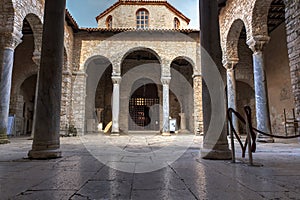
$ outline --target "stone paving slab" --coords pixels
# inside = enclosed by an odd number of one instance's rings
[[[247,159],[242,159],[240,150],[237,145],[237,163],[233,164],[229,161],[220,161],[204,160],[200,158],[199,152],[202,142],[202,136],[166,137],[134,134],[134,136],[106,137],[92,135],[81,138],[61,138],[62,158],[51,160],[32,160],[26,159],[28,150],[30,150],[32,141],[25,138],[12,138],[10,144],[0,146],[0,200],[15,199],[29,200],[36,199],[46,200],[67,199],[77,200],[88,199],[119,199],[124,200],[129,199],[154,200],[158,199],[175,200],[210,199],[214,200],[239,199],[243,200],[278,199],[300,199],[300,143],[284,143],[264,144],[258,143],[257,152],[253,155],[255,163],[259,163],[260,167],[252,167],[247,164]],[[179,149],[187,145],[188,141],[193,141],[190,147],[186,149],[180,158],[173,162],[165,162],[165,167],[148,173],[136,173],[141,169],[151,169],[153,163],[157,161],[163,161],[174,154]],[[175,144],[176,148],[169,148],[170,152],[162,152],[166,155],[158,155],[170,144]],[[118,167],[122,166],[131,173],[119,171],[106,165]],[[111,149],[111,145],[118,148]],[[99,156],[99,160],[95,159]],[[104,161],[108,163],[99,162]]]

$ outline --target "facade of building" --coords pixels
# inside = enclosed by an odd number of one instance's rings
[[[189,19],[165,0],[120,0],[96,17],[98,28],[79,28],[69,12],[66,12],[64,48],[64,64],[62,82],[61,119],[61,132],[67,131],[71,127],[75,127],[79,134],[97,131],[99,127],[103,129],[112,120],[112,132],[143,131],[168,132],[169,117],[175,118],[180,129],[187,130],[194,133],[202,131],[202,90],[199,31],[188,29]],[[299,52],[300,38],[299,28],[300,18],[299,0],[290,1],[276,0],[228,0],[220,9],[219,19],[220,29],[220,43],[223,55],[223,66],[227,71],[228,87],[227,85],[229,107],[236,107],[239,111],[246,104],[259,111],[252,117],[257,119],[259,128],[265,131],[272,131],[276,134],[283,134],[283,109],[287,110],[288,115],[292,115],[291,111],[294,107],[298,118],[300,110],[300,76],[299,72],[300,60]],[[1,110],[1,127],[5,127],[7,112],[15,117],[17,134],[31,133],[35,114],[36,84],[38,77],[41,50],[44,0],[5,0],[0,3],[0,16]]]

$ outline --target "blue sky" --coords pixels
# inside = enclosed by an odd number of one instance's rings
[[[98,15],[110,6],[116,2],[118,1],[116,0],[67,0],[67,8],[77,22],[80,27],[97,27],[97,24],[95,18]],[[199,17],[198,11],[199,6],[198,5],[199,1],[197,0],[169,0],[167,1],[171,4],[184,14],[189,18],[191,19],[190,28],[197,29],[199,29]]]

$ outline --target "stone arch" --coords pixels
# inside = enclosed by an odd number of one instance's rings
[[[85,73],[88,67],[91,63],[93,61],[97,59],[102,59],[106,60],[110,63],[112,63],[110,59],[105,56],[99,55],[95,55],[90,57],[84,62],[84,66],[83,71],[84,69]]]
[[[150,52],[151,53],[156,56],[157,60],[158,58],[159,63],[162,63],[162,60],[158,53],[154,50],[150,48],[141,46],[137,47],[135,47],[130,49],[122,56],[121,63],[125,60],[128,55],[136,51],[141,51],[141,50]]]
[[[34,48],[33,57],[40,57],[41,53],[42,39],[43,25],[41,19],[36,15],[32,13],[30,13],[26,15],[24,19],[26,19],[28,22],[33,32],[34,42]]]
[[[234,35],[238,35],[236,34],[232,34],[239,31],[237,31],[241,25],[241,21],[244,26],[246,30],[247,40],[249,40],[251,36],[251,18],[248,17],[247,13],[251,14],[252,6],[254,0],[245,1],[243,0],[235,0],[233,1],[229,1],[227,2],[225,7],[221,9],[219,16],[220,32],[221,45],[223,56],[223,62],[226,62],[230,55],[227,55],[227,49],[230,49],[230,45],[226,43],[228,43],[228,37]],[[242,6],[239,5],[244,5]]]
[[[36,69],[32,68],[32,69],[28,71],[29,70],[25,70],[21,77],[20,76],[14,85],[13,85],[14,87],[12,89],[12,95],[19,94],[20,88],[22,84],[23,84],[25,80],[32,76],[37,74],[38,73]]]
[[[145,51],[150,53],[154,55],[161,65],[163,62],[163,60],[162,59],[156,51],[150,48],[146,47],[138,46],[139,47],[134,47],[128,50],[127,50],[125,54],[121,56],[121,61],[120,59],[119,65],[117,65],[113,66],[113,73],[118,72],[122,73],[121,72],[122,69],[121,68],[122,64],[127,57],[129,55],[134,52],[141,51]]]
[[[181,59],[186,60],[192,67],[194,72],[195,68],[195,65],[196,67],[195,61],[191,58],[187,56],[178,56],[174,58],[173,58],[171,62],[172,63],[176,60]]]
[[[15,23],[15,24],[14,28],[18,31],[21,32],[22,28],[22,23],[26,16],[34,15],[37,19],[38,18],[42,25],[44,14],[43,15],[44,9],[44,1],[36,1],[36,3],[37,4],[29,6],[31,5],[24,6],[24,5],[21,1],[18,1],[14,2]],[[29,4],[31,3],[26,3]]]
[[[252,11],[251,16],[251,21],[252,31],[251,36],[259,36],[257,35],[267,36],[268,34],[268,15],[270,7],[271,4],[273,0],[255,0],[254,2]]]
[[[228,33],[226,37],[226,43],[225,52],[223,52],[223,61],[225,61],[225,62],[230,59],[234,59],[239,58],[238,51],[238,47],[240,35],[243,28],[244,27],[246,28],[244,21],[241,19],[235,19],[232,23],[229,29]]]

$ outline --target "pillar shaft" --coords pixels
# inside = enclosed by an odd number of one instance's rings
[[[201,59],[202,87],[202,98],[203,120],[204,135],[203,146],[201,150],[201,157],[205,159],[231,159],[231,153],[228,146],[226,126],[225,125],[226,116],[225,103],[225,96],[219,94],[224,94],[223,82],[221,78],[214,85],[210,77],[214,76],[220,76],[220,70],[222,67],[220,40],[220,35],[218,11],[219,11],[217,0],[200,0],[200,15]],[[211,121],[212,116],[216,116],[220,122],[216,122],[215,119]],[[218,66],[216,70],[218,74],[211,74],[215,71],[211,68]],[[213,85],[213,91],[209,91],[208,85]],[[221,131],[210,127],[221,127]],[[215,62],[211,63],[210,57]],[[220,110],[216,108],[221,107]]]
[[[0,76],[1,74],[0,81],[0,135],[0,144],[9,142],[7,138],[8,121],[9,109],[10,100],[11,88],[12,74],[14,55],[14,50],[17,45],[21,42],[20,38],[21,34],[17,36],[12,33],[8,33],[3,36],[5,42],[2,47],[3,48],[0,52],[0,71],[1,69]]]
[[[59,135],[60,127],[61,84],[62,80],[63,53],[64,37],[65,2],[67,1],[64,0],[46,0],[45,3],[44,24],[43,29],[43,37],[40,68],[39,75],[38,93],[37,104],[35,133],[33,142],[32,149],[28,154],[29,158],[38,159],[56,158],[61,156]]]
[[[237,111],[237,91],[236,84],[235,69],[237,62],[238,64],[238,59],[234,59],[234,61],[228,61],[225,65],[225,66],[227,70],[227,96],[228,108],[231,108]],[[238,131],[238,121],[235,115],[233,115],[232,119],[235,130]],[[229,128],[230,130],[230,125]]]
[[[38,92],[39,76],[39,72],[40,58],[40,54],[37,54],[32,57],[34,58],[32,58],[35,63],[38,67],[37,79],[36,83],[35,94],[34,104],[33,119],[32,127],[31,136],[32,140],[34,137],[34,133],[35,129],[34,128],[36,124],[36,116],[37,104]]]
[[[272,134],[269,107],[268,97],[267,84],[265,69],[263,53],[264,46],[268,43],[270,37],[264,36],[258,36],[254,37],[247,42],[249,46],[253,52],[253,57],[254,79],[255,90],[256,110],[256,117],[258,131],[259,130],[269,134]],[[273,138],[267,137],[260,134],[258,136],[258,141],[263,142],[274,142]]]
[[[172,77],[162,77],[161,80],[163,87],[163,124],[162,135],[170,135],[169,118],[169,86],[171,78]]]
[[[120,104],[120,87],[121,77],[119,76],[112,76],[113,85],[113,89],[112,114],[112,134],[119,134],[120,131],[119,126],[119,122]]]

